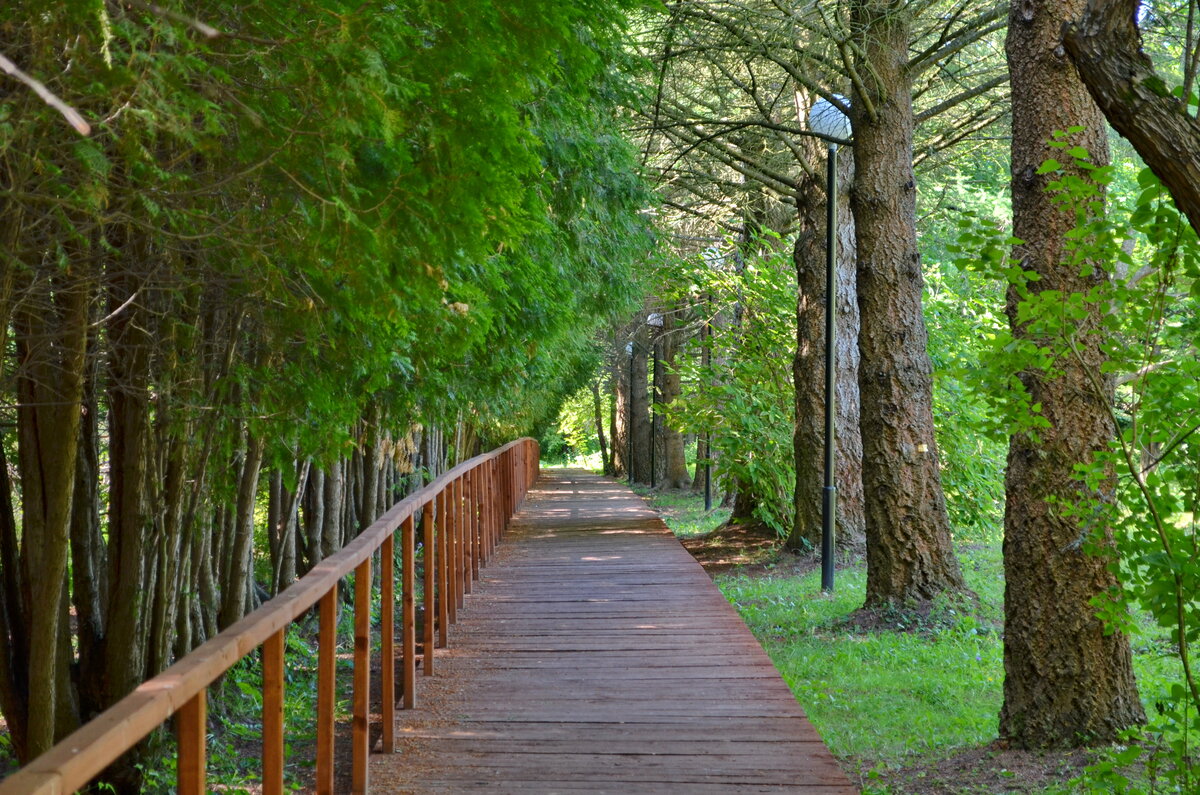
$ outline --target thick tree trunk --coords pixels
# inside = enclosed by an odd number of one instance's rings
[[[1004,655],[1006,673],[999,734],[1023,748],[1058,747],[1115,739],[1120,730],[1144,719],[1133,676],[1128,638],[1118,632],[1107,634],[1090,601],[1115,584],[1105,558],[1086,554],[1080,540],[1089,534],[1077,519],[1063,515],[1063,505],[1075,503],[1080,486],[1073,468],[1107,447],[1114,433],[1107,406],[1113,394],[1097,394],[1087,373],[1100,377],[1102,339],[1092,331],[1100,326],[1100,307],[1093,304],[1075,339],[1079,354],[1060,357],[1056,379],[1032,371],[1019,374],[1032,402],[1040,405],[1049,427],[1011,437],[1007,471],[1004,554],[1006,581]],[[1013,98],[1012,185],[1015,235],[1026,243],[1013,251],[1024,269],[1040,275],[1029,289],[1085,293],[1108,277],[1101,267],[1088,276],[1062,264],[1065,235],[1076,225],[1074,212],[1057,206],[1045,188],[1052,177],[1035,173],[1053,151],[1046,145],[1053,132],[1083,126],[1079,141],[1099,164],[1108,160],[1104,120],[1061,50],[1061,25],[1080,11],[1084,0],[1020,0],[1011,6],[1007,47],[1012,85],[1023,87]],[[1020,297],[1010,288],[1006,310],[1015,336],[1028,336],[1016,321]]]
[[[927,333],[922,312],[923,277],[915,229],[915,181],[912,164],[913,115],[908,61],[910,30],[905,11],[897,12],[891,0],[855,0],[851,6],[851,22],[863,37],[857,65],[870,84],[854,93],[853,112],[856,174],[851,199],[857,237],[861,415],[864,503],[868,569],[866,607],[928,601],[941,593],[967,590],[954,554],[940,475],[932,412],[932,365],[927,352]]]
[[[675,312],[668,312],[664,314],[665,322],[661,343],[662,362],[660,367],[661,407],[667,407],[682,394],[681,378],[677,370],[676,356],[684,341],[675,323]],[[683,435],[667,421],[660,407],[659,425],[662,431],[663,467],[662,487],[669,489],[688,489],[691,481],[687,466]]]
[[[796,477],[794,522],[786,544],[790,549],[815,548],[821,540],[824,473],[826,244],[827,208],[825,186],[813,178],[803,181],[798,197],[800,232],[793,254],[798,286],[797,317],[797,345],[793,365],[795,397],[794,449]],[[838,245],[835,279],[836,287],[835,473],[837,493],[836,544],[841,549],[861,549],[865,540],[864,498],[862,479],[862,442],[860,432],[858,365],[859,314],[856,291],[855,229],[849,205],[849,189],[853,175],[853,150],[847,149],[839,154]]]
[[[636,482],[649,485],[651,478],[651,462],[650,445],[652,441],[650,411],[650,398],[648,364],[652,348],[647,336],[643,333],[638,335],[634,343],[631,398],[630,403],[633,418],[631,428],[633,436],[632,455],[633,478]]]
[[[61,641],[69,627],[62,623],[62,596],[66,575],[83,386],[83,377],[91,286],[72,271],[58,272],[56,265],[40,276],[13,317],[21,366],[17,373],[19,461],[22,493],[21,566],[24,587],[23,602],[29,607],[28,720],[25,762],[54,745],[62,701],[72,698],[70,693],[59,692],[58,683],[64,679],[67,660],[60,655]]]
[[[1084,10],[1080,2],[1071,2],[1072,15],[1062,17],[1065,22],[1079,21],[1068,28],[1065,45],[1092,97],[1113,127],[1130,142],[1171,193],[1178,207],[1188,218],[1193,228],[1200,230],[1200,120],[1188,115],[1187,106],[1169,92],[1142,49],[1136,14],[1142,6],[1141,0],[1089,0]]]

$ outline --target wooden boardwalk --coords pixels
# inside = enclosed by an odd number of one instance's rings
[[[451,631],[449,650],[440,650],[434,675],[419,682],[417,709],[400,713],[396,754],[371,756],[371,790],[377,792],[659,792],[690,793],[793,792],[826,795],[855,792],[760,646],[705,573],[640,499],[622,485],[581,471],[548,471],[532,489],[496,556],[483,571]]]

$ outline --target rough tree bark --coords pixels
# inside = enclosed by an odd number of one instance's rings
[[[857,83],[852,105],[856,176],[850,196],[857,234],[861,418],[868,572],[866,608],[927,601],[941,593],[967,591],[954,553],[940,475],[932,412],[932,365],[927,352],[927,333],[922,311],[923,276],[915,229],[915,180],[912,163],[913,113],[911,75],[908,68],[911,13],[888,0],[856,0],[851,5],[851,24],[862,35],[856,64],[866,83]]]
[[[1178,207],[1188,218],[1193,228],[1200,229],[1200,121],[1188,114],[1185,107],[1155,72],[1150,58],[1143,52],[1136,17],[1141,0],[1090,0],[1080,13],[1082,2],[1071,3],[1074,14],[1063,18],[1067,24],[1064,44],[1090,94],[1112,126],[1130,142],[1171,193]]]
[[[630,428],[633,440],[632,459],[631,461],[634,481],[649,485],[651,478],[650,445],[653,441],[651,437],[650,400],[648,362],[651,351],[651,341],[643,329],[634,338],[631,399],[632,421]]]
[[[61,272],[53,265],[31,283],[21,304],[12,314],[21,365],[17,372],[19,462],[22,478],[21,578],[24,591],[22,599],[28,610],[27,724],[24,762],[50,748],[55,742],[61,711],[72,695],[59,689],[59,683],[65,678],[67,661],[60,653],[61,642],[68,630],[62,619],[78,439],[91,286],[76,266]]]
[[[1103,358],[1100,335],[1086,333],[1100,325],[1100,306],[1093,305],[1076,338],[1079,355],[1060,358],[1057,378],[1030,371],[1019,375],[1033,403],[1040,403],[1049,427],[1011,437],[1007,468],[1004,555],[1006,582],[1004,650],[1005,675],[1000,734],[1022,748],[1060,747],[1116,738],[1118,731],[1144,719],[1131,668],[1129,640],[1118,631],[1108,635],[1090,600],[1115,584],[1104,558],[1084,553],[1080,541],[1089,531],[1053,503],[1074,503],[1080,487],[1073,468],[1106,447],[1114,432],[1106,403],[1113,399],[1112,392],[1097,395],[1088,374],[1099,376]],[[1065,236],[1075,225],[1075,212],[1056,206],[1046,188],[1052,176],[1035,173],[1052,152],[1047,143],[1053,133],[1078,125],[1085,128],[1076,142],[1086,147],[1099,164],[1108,160],[1104,120],[1062,50],[1062,25],[1081,11],[1084,0],[1016,0],[1011,6],[1006,48],[1012,85],[1022,87],[1013,97],[1012,186],[1015,235],[1026,243],[1013,250],[1023,267],[1040,275],[1029,289],[1085,293],[1108,277],[1101,267],[1088,276],[1062,265]],[[1017,321],[1020,296],[1010,288],[1006,309],[1015,336],[1029,336]]]
[[[805,179],[797,196],[800,230],[793,253],[798,285],[797,316],[797,345],[793,363],[795,398],[795,430],[793,439],[796,476],[793,525],[786,544],[792,549],[813,548],[820,543],[822,523],[822,496],[824,477],[824,421],[826,250],[827,203],[824,183],[818,179]],[[848,148],[839,153],[838,259],[836,264],[837,314],[836,421],[837,547],[845,549],[862,547],[865,537],[858,376],[859,354],[859,317],[855,280],[855,238],[853,218],[849,208],[849,189],[853,175],[853,151]]]
[[[662,438],[663,458],[663,474],[660,486],[669,489],[688,489],[691,482],[687,467],[683,435],[669,423],[664,415],[663,407],[669,406],[682,392],[681,378],[676,369],[676,357],[683,340],[675,320],[675,311],[664,312],[664,327],[660,342],[662,359],[660,365],[660,395],[659,424]]]

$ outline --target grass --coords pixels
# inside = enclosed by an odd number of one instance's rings
[[[873,631],[847,625],[844,620],[865,601],[866,562],[859,560],[838,571],[834,594],[821,592],[819,569],[799,575],[758,567],[754,571],[717,575],[715,582],[756,635],[831,750],[866,782],[876,773],[930,764],[963,750],[981,747],[996,739],[1003,680],[1003,563],[1000,540],[956,544],[965,579],[980,598],[979,608],[968,614],[948,603],[937,607],[928,617],[910,619],[909,631]],[[1156,629],[1147,625],[1143,633],[1133,638],[1134,666],[1148,714],[1153,714],[1155,697],[1180,680],[1179,665]],[[700,497],[684,494],[650,494],[652,502],[679,536],[697,536],[716,528],[728,514],[704,514]]]

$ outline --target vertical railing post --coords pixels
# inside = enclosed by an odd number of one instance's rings
[[[465,594],[470,591],[468,580],[466,538],[464,531],[464,521],[466,513],[463,506],[463,477],[455,480],[453,493],[454,501],[453,523],[456,549],[455,563],[456,567],[456,595],[460,609],[465,608]]]
[[[202,690],[184,704],[176,713],[177,742],[178,746],[177,771],[177,787],[180,795],[206,795],[206,735],[207,717],[206,690]]]
[[[394,753],[396,693],[395,695],[395,638],[394,547],[394,534],[389,534],[384,540],[380,548],[381,570],[380,574],[381,590],[381,708],[382,730],[381,746],[383,753]]]
[[[439,497],[439,513],[438,530],[441,536],[439,551],[443,553],[443,565],[439,570],[442,574],[442,584],[444,591],[439,589],[439,596],[443,599],[447,613],[447,626],[457,623],[456,553],[455,548],[453,508],[453,480],[446,484]],[[447,639],[442,637],[442,646],[447,645]]]
[[[415,709],[415,662],[415,524],[414,517],[411,513],[403,522],[401,527],[402,581],[402,627],[403,689],[404,705],[406,709]]]
[[[448,558],[447,535],[445,531],[446,510],[445,505],[445,489],[436,494],[436,550],[437,562],[436,595],[438,639],[439,647],[445,648],[448,642],[448,628],[452,609],[447,598]]]
[[[319,601],[318,672],[316,776],[315,786],[318,795],[332,795],[334,788],[334,728],[336,661],[336,616],[338,587],[336,582]]]
[[[424,555],[424,576],[423,580],[425,620],[423,638],[423,660],[424,676],[433,675],[436,612],[435,593],[435,574],[436,568],[434,535],[433,500],[424,505],[422,520]]]
[[[352,726],[351,736],[352,748],[351,788],[353,795],[365,795],[369,790],[368,778],[370,683],[371,668],[370,663],[371,640],[370,635],[371,600],[371,555],[355,568],[354,621],[354,650]]]
[[[483,550],[481,507],[482,469],[476,468],[472,473],[471,489],[472,489],[471,509],[473,544],[475,552],[473,562],[473,576],[478,580],[483,563],[484,548]]]
[[[263,692],[262,717],[262,785],[264,795],[280,795],[283,791],[284,751],[284,665],[285,629],[281,629],[266,640],[262,647],[262,670]]]

